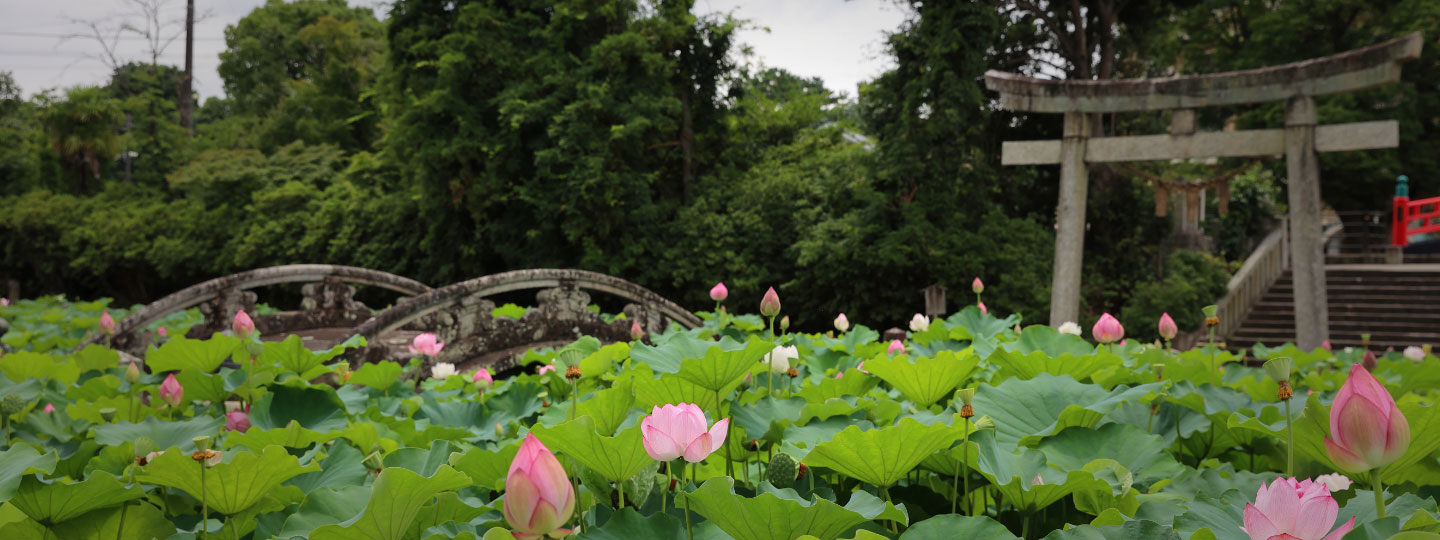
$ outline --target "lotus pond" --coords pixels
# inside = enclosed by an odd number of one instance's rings
[[[967,308],[949,317],[918,325],[897,343],[860,324],[827,334],[785,333],[762,316],[709,313],[705,325],[608,345],[587,337],[561,349],[528,352],[513,372],[494,375],[417,360],[350,366],[342,348],[312,352],[296,337],[264,342],[242,330],[201,340],[175,338],[149,350],[134,370],[114,351],[95,345],[76,352],[17,350],[0,357],[5,439],[0,459],[0,539],[478,539],[515,538],[792,540],[797,539],[1325,539],[1439,538],[1440,415],[1435,406],[1440,360],[1429,354],[1384,353],[1357,369],[1366,352],[1258,348],[1243,357],[1208,347],[1176,353],[1159,344],[1124,342],[1098,345],[1076,335]]]

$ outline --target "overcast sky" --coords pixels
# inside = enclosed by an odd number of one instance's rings
[[[733,12],[737,17],[750,20],[753,27],[741,32],[740,41],[753,47],[756,61],[803,75],[821,77],[828,88],[854,96],[859,82],[872,78],[890,66],[883,49],[884,34],[899,27],[905,14],[890,0],[696,0],[696,13]],[[6,0],[0,21],[0,71],[12,71],[26,96],[45,89],[106,82],[110,69],[95,57],[103,50],[93,37],[66,37],[90,31],[76,20],[100,20],[111,27],[127,17],[138,23],[133,4],[125,0]],[[196,24],[195,51],[195,86],[202,98],[224,94],[217,72],[218,54],[225,48],[223,31],[265,0],[196,0],[197,11],[211,16]],[[120,61],[148,61],[147,42],[137,36],[123,35],[115,48]],[[183,36],[166,47],[160,63],[183,66],[184,51]],[[168,27],[171,32],[183,29],[184,0],[168,0],[166,18],[182,23]],[[384,17],[384,0],[350,0],[351,5],[379,6],[378,15]]]

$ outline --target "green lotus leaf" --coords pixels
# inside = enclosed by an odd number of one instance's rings
[[[1044,537],[1044,540],[1180,540],[1180,536],[1175,530],[1168,526],[1148,520],[1134,520],[1119,525],[1099,527],[1091,525],[1084,525],[1067,529],[1057,530]],[[1191,540],[1201,540],[1198,535]]]
[[[1440,512],[1434,499],[1430,497],[1422,498],[1410,493],[1403,493],[1397,496],[1392,493],[1387,498],[1385,505],[1387,517],[1397,518],[1402,525],[1401,530],[1408,530],[1420,528],[1427,530],[1437,530],[1436,524],[1440,524]],[[1378,519],[1373,490],[1355,489],[1353,498],[1349,499],[1339,511],[1336,520],[1337,524],[1342,523],[1354,516],[1356,524],[1371,522]]]
[[[587,530],[583,538],[587,540],[636,540],[641,539],[686,538],[685,524],[680,518],[657,512],[649,516],[644,516],[629,508],[623,508],[613,514],[605,524],[592,530]]]
[[[1187,511],[1175,517],[1173,525],[1177,531],[1183,534],[1199,536],[1204,533],[1219,540],[1251,540],[1247,534],[1239,530],[1239,526],[1243,524],[1243,513],[1246,502],[1250,502],[1253,495],[1248,497],[1236,490],[1229,490],[1215,498],[1201,492],[1189,501],[1178,501]]]
[[[1066,353],[1055,356],[1050,355],[1042,351],[1023,353],[1001,349],[990,357],[990,361],[1001,367],[998,378],[1015,377],[1021,379],[1031,379],[1041,374],[1060,375],[1067,375],[1077,380],[1086,380],[1103,369],[1120,366],[1124,363],[1120,357],[1108,352],[1094,351],[1078,356]]]
[[[232,459],[209,468],[205,472],[204,492],[211,510],[224,514],[236,514],[259,502],[270,492],[280,487],[285,481],[302,473],[321,470],[319,464],[300,465],[297,458],[288,454],[281,446],[265,447],[263,453],[237,452]],[[136,474],[137,481],[180,489],[198,499],[202,490],[200,465],[187,453],[171,447]]]
[[[632,380],[618,381],[614,387],[596,391],[590,398],[580,402],[576,414],[580,416],[589,416],[594,422],[598,434],[613,435],[618,428],[626,419],[634,408],[635,399]]]
[[[833,439],[818,444],[804,460],[812,467],[825,467],[870,484],[883,487],[893,484],[912,470],[931,454],[939,450],[950,447],[961,434],[961,428],[939,424],[925,425],[913,419],[906,418],[887,428],[866,430],[853,426],[836,434]]]
[[[283,372],[295,374],[303,379],[308,379],[326,371],[324,364],[344,352],[344,345],[338,345],[328,350],[316,352],[306,348],[300,336],[292,334],[281,341],[266,342],[263,349],[256,362],[263,366],[278,365]]]
[[[583,359],[580,364],[582,374],[587,377],[595,376],[611,372],[615,366],[630,357],[631,349],[629,344],[621,342],[603,346]]]
[[[837,339],[833,348],[838,348],[854,355],[860,346],[874,343],[879,339],[880,333],[863,325],[857,324]]]
[[[1004,352],[1015,353],[1026,356],[1036,352],[1042,352],[1047,356],[1056,357],[1064,355],[1079,357],[1090,355],[1095,352],[1096,348],[1080,336],[1061,333],[1049,326],[1041,325],[1033,325],[1023,329],[1016,340],[1003,345]]]
[[[364,511],[371,494],[371,487],[359,485],[351,485],[333,489],[324,488],[309,492],[296,511],[285,518],[283,525],[275,537],[286,539],[298,538],[307,538],[312,531],[324,526],[342,523],[358,516]]]
[[[718,345],[707,349],[704,356],[699,358],[685,357],[677,374],[681,377],[711,391],[726,394],[741,382],[745,374],[750,372],[767,353],[771,351],[774,345],[756,338],[752,338],[745,343],[743,348],[735,349]]]
[[[948,540],[958,538],[968,538],[994,540],[1019,540],[1005,526],[986,516],[963,516],[950,514],[933,517],[916,523],[910,527],[900,536],[898,540]]]
[[[75,383],[79,379],[80,369],[71,360],[46,354],[37,353],[26,351],[18,351],[4,355],[4,361],[0,363],[0,372],[8,379],[12,381],[24,381],[32,379],[43,380],[47,379],[57,381],[67,385]]]
[[[289,479],[284,483],[300,488],[302,492],[309,493],[322,488],[340,488],[346,486],[363,484],[370,471],[363,465],[364,455],[352,446],[341,441],[327,447],[328,455],[321,461],[321,470],[302,474]]]
[[[236,432],[229,432],[225,437],[225,447],[242,447],[257,452],[267,446],[276,445],[292,448],[307,448],[316,443],[325,443],[340,437],[340,433],[335,431],[323,433],[300,426],[299,421],[291,420],[284,428],[264,429],[253,427],[244,433]]]
[[[1097,428],[1069,428],[1054,436],[1040,442],[1039,448],[1046,456],[1051,465],[1067,471],[1083,469],[1091,460],[1102,458],[1114,459],[1126,470],[1135,475],[1135,481],[1143,492],[1155,482],[1180,474],[1186,469],[1170,455],[1164,439],[1156,435],[1146,433],[1140,428],[1127,424],[1108,424]]]
[[[520,441],[516,440],[509,444],[494,451],[477,448],[451,454],[448,460],[449,465],[470,477],[475,485],[494,491],[503,491],[508,469],[520,447]]]
[[[119,365],[119,354],[114,350],[100,345],[90,344],[71,356],[75,365],[81,372],[96,371],[103,371],[115,368]]]
[[[343,401],[337,396],[334,390],[327,386],[296,387],[280,385],[271,385],[268,393],[255,402],[250,413],[251,427],[266,430],[286,427],[293,421],[305,428],[323,433],[346,429],[348,422]]]
[[[219,334],[215,334],[207,340],[193,340],[178,336],[167,341],[159,347],[148,351],[145,358],[145,364],[152,373],[192,370],[207,373],[214,372],[242,344],[239,339]]]
[[[551,427],[535,426],[531,432],[552,451],[563,454],[592,469],[616,483],[625,481],[648,466],[654,461],[644,450],[640,428],[638,424],[622,430],[613,437],[599,435],[595,430],[593,422],[590,417],[582,417]]]
[[[970,439],[977,450],[972,456],[974,468],[996,485],[1006,501],[1027,512],[1037,511],[1077,491],[1092,489],[1109,492],[1111,488],[1107,482],[1097,478],[1090,472],[1083,470],[1062,471],[1048,466],[1045,455],[1038,450],[1023,448],[1021,453],[1015,453],[1016,446],[998,441],[995,431],[981,431],[971,435]]]
[[[1090,427],[1096,425],[1105,415],[1127,401],[1138,401],[1162,388],[1161,382],[1132,387],[1118,386],[1109,391],[1097,385],[1081,384],[1071,377],[1042,374],[1028,380],[1009,379],[996,386],[980,384],[973,402],[975,415],[989,415],[995,421],[997,440],[1008,445],[1031,446],[1042,438],[1072,426]]]
[[[113,475],[101,472],[93,474],[88,479],[77,482],[67,482],[63,480],[48,482],[33,476],[28,476],[22,481],[17,494],[9,501],[32,519],[43,524],[53,524],[73,519],[93,510],[107,507],[143,497],[145,492],[137,486],[127,486]]]
[[[684,358],[704,358],[711,348],[719,348],[723,350],[745,349],[746,344],[728,338],[718,342],[689,335],[677,335],[654,346],[638,343],[631,349],[630,356],[633,361],[645,365],[656,373],[677,373],[681,370]]]
[[[763,492],[754,497],[744,497],[733,492],[733,480],[727,477],[707,479],[697,490],[685,495],[692,510],[708,519],[736,540],[791,540],[807,534],[823,540],[833,540],[858,525],[873,520],[890,520],[904,524],[908,518],[903,508],[884,502],[864,491],[855,491],[845,507],[823,498],[812,501],[802,499],[791,489]]]
[[[752,403],[744,404],[732,404],[729,415],[735,425],[744,429],[744,438],[751,440],[764,440],[779,442],[786,426],[797,421],[807,403],[804,398],[794,397],[783,399],[767,395]]]
[[[657,380],[646,377],[634,377],[635,405],[644,410],[667,404],[689,403],[697,405],[709,415],[713,415],[717,402],[716,393],[678,375],[672,374],[662,374]]]
[[[168,448],[174,446],[187,454],[195,450],[193,439],[199,436],[214,436],[219,433],[224,421],[218,418],[207,416],[198,416],[184,421],[163,421],[152,417],[138,423],[121,422],[96,426],[94,430],[94,438],[98,443],[109,446],[119,446],[146,436],[155,443],[157,448]]]
[[[350,385],[361,385],[380,390],[388,390],[398,382],[404,370],[401,364],[391,361],[382,361],[375,363],[368,363],[352,372],[350,378],[344,382]]]
[[[183,370],[175,374],[177,382],[185,389],[182,398],[182,404],[198,401],[205,401],[220,402],[230,397],[231,392],[227,391],[224,376],[219,374],[190,369],[192,370]],[[243,370],[231,373],[239,373],[243,375]]]
[[[446,492],[438,495],[433,502],[422,507],[410,524],[409,531],[403,538],[419,538],[423,531],[448,523],[466,523],[484,513],[487,509],[474,507],[467,504],[454,492]]]
[[[820,444],[833,439],[837,434],[846,429],[853,427],[863,430],[873,429],[874,424],[864,419],[862,414],[855,415],[842,417],[834,417],[821,421],[814,421],[802,426],[791,425],[786,428],[782,440],[782,446],[787,453],[800,460],[806,460],[810,452]]]
[[[164,514],[161,510],[151,504],[127,504],[123,506],[97,509],[74,518],[54,525],[51,529],[59,540],[105,540],[117,538],[138,539],[161,538],[169,538],[176,533],[176,527]]]
[[[877,356],[866,361],[866,369],[872,374],[899,390],[919,407],[927,407],[946,397],[963,381],[969,378],[978,365],[979,359],[973,350],[967,349],[960,352],[942,351],[932,357],[919,357],[912,360],[905,355]]]
[[[385,456],[383,462],[384,468],[399,467],[416,472],[423,476],[429,476],[434,474],[440,466],[448,464],[449,458],[452,452],[450,443],[446,441],[436,441],[428,448],[402,448]]]
[[[866,394],[879,383],[879,379],[855,370],[846,372],[843,378],[825,378],[817,384],[807,385],[800,389],[797,395],[812,403],[820,403],[833,398],[841,398],[849,396],[861,396]]]
[[[23,478],[32,474],[47,474],[53,472],[58,462],[58,456],[52,452],[41,453],[31,446],[24,444],[16,444],[3,452],[0,452],[0,502],[8,501],[15,496]]]
[[[358,517],[340,524],[325,525],[314,530],[308,537],[312,540],[348,540],[356,538],[364,538],[376,540],[401,540],[406,537],[412,523],[419,515],[422,508],[436,496],[444,492],[456,490],[469,484],[471,480],[463,474],[448,466],[440,466],[432,476],[426,477],[404,468],[386,468],[377,478],[372,487],[369,499],[364,510]]]

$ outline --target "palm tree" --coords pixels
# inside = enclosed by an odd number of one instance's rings
[[[119,145],[119,137],[115,128],[124,120],[120,103],[99,87],[76,87],[67,91],[65,100],[51,103],[44,109],[43,118],[46,132],[63,162],[67,171],[75,175],[77,193],[87,193],[87,178],[99,180],[103,162],[117,152]]]

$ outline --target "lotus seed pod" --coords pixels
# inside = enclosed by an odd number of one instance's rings
[[[199,436],[192,439],[198,450],[203,451],[209,450],[211,445],[212,439],[208,436]]]
[[[157,445],[151,438],[142,436],[137,438],[134,442],[134,453],[136,457],[143,457],[157,450]]]
[[[99,412],[103,420],[108,423],[113,421],[116,415],[116,408],[101,408]]]
[[[767,470],[767,480],[773,485],[778,488],[788,488],[793,486],[795,481],[798,476],[798,463],[793,457],[785,453],[781,452],[776,454],[770,461]]]
[[[15,414],[24,410],[27,402],[21,395],[12,393],[5,396],[0,402],[0,412],[7,416]]]
[[[960,399],[964,405],[971,405],[976,392],[976,388],[965,388],[956,391],[956,397]]]
[[[987,415],[981,417],[974,422],[974,424],[977,430],[995,429],[995,423],[993,419]]]
[[[1293,365],[1293,360],[1288,357],[1278,357],[1268,360],[1263,364],[1263,368],[1271,378],[1278,382],[1283,381],[1289,381]]]

